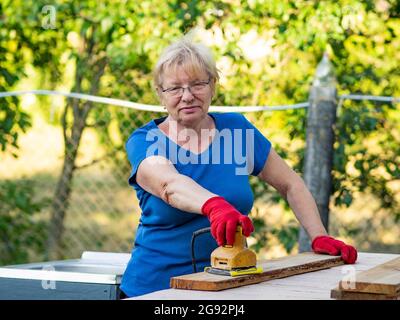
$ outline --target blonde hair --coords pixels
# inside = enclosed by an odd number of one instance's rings
[[[153,72],[154,83],[156,87],[161,87],[164,73],[166,70],[176,72],[177,67],[183,67],[188,74],[195,77],[205,71],[209,76],[214,84],[219,78],[218,70],[213,56],[211,50],[206,46],[201,43],[197,43],[193,41],[188,37],[184,37],[166,48],[160,57]]]

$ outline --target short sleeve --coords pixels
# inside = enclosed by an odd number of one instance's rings
[[[139,128],[130,136],[125,145],[128,159],[131,165],[131,172],[128,181],[131,186],[136,185],[136,177],[137,171],[141,162],[148,157],[152,156],[159,155],[165,156],[165,137],[156,130],[150,130],[150,131]]]
[[[253,163],[253,169],[250,173],[251,175],[256,176],[262,171],[269,155],[271,147],[271,142],[243,115],[242,115],[244,123],[246,130],[251,130],[251,136],[254,138],[250,140],[250,145],[248,149],[249,154],[248,155],[251,159],[248,160]]]

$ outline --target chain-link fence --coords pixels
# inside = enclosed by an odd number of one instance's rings
[[[86,118],[79,118],[77,111],[83,110],[82,106],[71,103],[69,107],[74,109],[74,118],[66,119],[71,115],[63,110],[56,110],[51,119],[46,121],[42,114],[33,114],[33,127],[20,137],[18,158],[8,153],[1,156],[0,176],[2,199],[1,209],[3,218],[10,218],[9,232],[4,233],[6,238],[2,240],[2,263],[42,260],[48,258],[63,258],[78,257],[85,250],[123,252],[128,252],[132,249],[135,229],[140,214],[134,190],[128,186],[127,179],[131,169],[125,153],[124,144],[131,131],[158,114],[144,111],[124,109],[117,106],[98,104],[91,105]],[[87,125],[82,127],[80,121],[84,121]],[[13,218],[22,219],[19,223]]]
[[[123,252],[129,252],[133,247],[136,227],[140,216],[140,210],[134,190],[127,183],[131,168],[125,152],[125,143],[132,132],[152,119],[167,115],[161,106],[141,105],[126,100],[112,99],[75,93],[66,93],[43,90],[36,91],[1,93],[2,97],[8,95],[21,95],[21,103],[32,117],[33,125],[19,140],[18,158],[9,153],[3,154],[0,168],[0,185],[3,195],[2,200],[9,199],[0,206],[4,218],[5,212],[11,221],[14,217],[21,217],[21,222],[13,220],[10,224],[2,243],[3,249],[2,264],[79,257],[84,250]],[[246,114],[259,124],[262,131],[263,117],[256,119],[256,111],[294,109],[308,107],[306,103],[290,106],[262,107],[212,107],[213,111],[254,111]],[[56,99],[63,95],[66,99]]]
[[[4,249],[0,264],[15,263],[53,259],[76,258],[85,250],[121,252],[131,251],[140,212],[135,192],[127,183],[131,168],[125,152],[125,143],[132,132],[152,119],[167,115],[161,106],[139,104],[131,101],[135,98],[121,92],[123,99],[114,99],[78,93],[67,93],[45,90],[34,90],[15,92],[1,92],[0,97],[19,96],[21,106],[32,118],[33,126],[19,138],[18,158],[9,153],[3,154],[0,169],[0,186],[4,196],[0,200],[8,200],[0,205],[1,213],[10,221],[1,244]],[[288,106],[266,107],[224,107],[214,107],[214,111],[244,111],[283,110]],[[303,108],[307,106],[307,102],[290,108]],[[21,218],[20,224],[14,220],[15,216]],[[263,116],[258,121],[263,122]]]
[[[165,115],[160,107],[135,105],[131,109],[129,101],[124,101],[125,107],[120,106],[122,100],[114,101],[105,100],[96,102],[94,97],[77,97],[69,98],[56,105],[51,98],[38,99],[33,105],[43,104],[51,107],[35,108],[30,112],[33,118],[33,127],[20,137],[18,158],[8,153],[2,155],[0,170],[1,222],[10,225],[3,227],[1,264],[79,257],[84,250],[123,252],[129,252],[133,246],[134,234],[140,215],[140,211],[134,190],[128,186],[127,179],[131,169],[127,159],[124,144],[131,133],[137,128],[151,120]],[[293,219],[280,216],[283,223],[291,233],[283,234],[292,243],[296,243],[297,225],[293,225]],[[255,112],[245,114],[257,125],[260,130],[264,131],[264,113]],[[309,105],[306,103],[289,106],[277,106],[275,110],[303,108]],[[257,107],[253,110],[247,107],[238,107],[238,111],[253,111],[274,110],[274,108]],[[256,207],[252,216],[256,219],[265,215]],[[343,95],[338,102],[341,107],[344,98],[352,98]],[[257,238],[261,245],[265,244],[265,239]],[[222,107],[213,109],[221,111],[227,110]],[[264,189],[258,191],[254,189],[255,194],[264,192]],[[388,102],[395,102],[394,97]],[[30,99],[20,101],[26,103]]]

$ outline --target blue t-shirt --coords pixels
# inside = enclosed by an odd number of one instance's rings
[[[258,175],[263,168],[271,147],[270,141],[242,115],[237,113],[208,113],[214,120],[217,131],[209,147],[199,155],[177,145],[156,126],[164,121],[166,117],[153,120],[133,132],[126,144],[127,154],[132,167],[129,183],[135,189],[142,212],[136,234],[134,249],[121,283],[121,289],[131,297],[169,288],[170,278],[179,275],[193,273],[191,257],[191,238],[194,231],[211,226],[206,216],[179,210],[169,205],[161,199],[145,191],[136,183],[136,175],[140,162],[151,155],[160,155],[170,160],[178,172],[191,178],[204,188],[224,198],[243,214],[249,214],[253,205],[253,196],[249,181],[249,175]],[[209,232],[196,237],[195,248],[197,270],[201,270],[210,265],[210,254],[218,245]]]

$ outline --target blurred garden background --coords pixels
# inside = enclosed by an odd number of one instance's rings
[[[338,95],[355,94],[400,97],[400,0],[358,1],[353,0],[323,1],[300,0],[242,1],[238,0],[210,1],[113,0],[85,1],[0,0],[0,93],[38,89],[82,93],[151,105],[160,104],[153,89],[151,70],[164,47],[190,31],[213,50],[221,76],[217,94],[212,104],[220,106],[262,106],[289,105],[307,101],[317,65],[326,51],[335,71]],[[79,257],[84,250],[119,252],[131,252],[140,211],[134,191],[127,183],[130,167],[125,154],[124,144],[131,131],[163,113],[142,110],[55,95],[0,96],[0,265]],[[335,131],[332,192],[330,204],[329,232],[366,252],[400,253],[400,101],[387,102],[343,100],[338,110]],[[262,259],[297,253],[299,226],[285,200],[271,188],[251,178],[256,200],[251,216],[257,229],[249,242]],[[299,174],[303,174],[307,108],[278,111],[245,112],[246,116],[270,139],[274,148]]]

